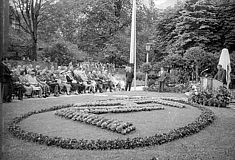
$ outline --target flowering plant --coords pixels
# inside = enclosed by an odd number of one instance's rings
[[[100,116],[96,114],[113,113],[121,113],[136,112],[145,111],[160,110],[164,109],[163,107],[149,106],[142,106],[122,107],[123,106],[108,108],[97,107],[99,108],[79,107],[77,104],[76,107],[69,108],[58,110],[54,114],[65,118],[74,120],[75,121],[85,122],[87,124],[96,125],[94,126],[100,127],[103,129],[105,129],[113,131],[124,135],[130,133],[130,132],[135,130],[135,128],[132,123],[120,121],[112,119],[108,119]],[[118,103],[113,103],[116,104],[120,104]]]
[[[210,90],[205,90],[197,92],[193,92],[191,96],[189,97],[189,101],[196,103],[201,104],[208,106],[226,107],[229,103],[232,97],[232,95],[226,87],[221,86],[219,89],[214,91]]]
[[[169,101],[174,102],[178,104],[190,105],[199,109],[201,113],[199,117],[195,119],[195,121],[189,124],[179,128],[170,130],[169,132],[160,134],[156,133],[155,135],[143,137],[138,137],[122,139],[102,140],[99,139],[95,140],[73,139],[69,138],[57,137],[50,137],[45,135],[24,130],[20,127],[18,123],[32,115],[46,112],[60,110],[58,113],[74,120],[82,120],[86,123],[100,125],[100,127],[109,128],[112,130],[115,130],[124,134],[130,130],[133,130],[131,123],[122,122],[115,120],[106,119],[91,113],[81,112],[74,112],[74,109],[68,110],[64,110],[62,109],[74,107],[74,105],[68,105],[56,106],[49,108],[36,111],[29,112],[22,115],[13,119],[10,123],[8,128],[10,133],[14,136],[25,141],[32,142],[49,146],[55,146],[67,149],[93,150],[100,150],[123,149],[131,149],[139,147],[144,147],[156,145],[160,145],[171,141],[191,135],[197,133],[204,128],[209,125],[214,121],[215,116],[213,112],[209,109],[202,106],[194,103],[192,104],[183,100],[171,99],[165,99],[165,101]],[[65,112],[62,113],[60,109],[61,109]]]
[[[73,108],[72,109],[68,108],[70,109],[64,109],[56,111],[55,114],[62,117],[76,121],[85,122],[83,123],[94,125],[103,129],[111,130],[112,131],[123,134],[124,135],[131,132],[135,130],[135,128],[132,123],[120,121],[114,119],[110,119],[99,116],[98,115],[87,112],[84,112],[78,111]]]

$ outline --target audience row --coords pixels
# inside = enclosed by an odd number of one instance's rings
[[[18,97],[18,99],[22,100],[24,96],[29,97],[34,97],[35,95],[41,98],[42,97],[46,98],[52,94],[55,96],[59,96],[61,94],[65,94],[69,95],[73,93],[76,94],[89,93],[104,92],[108,90],[111,92],[115,90],[120,90],[125,88],[125,79],[123,79],[121,75],[115,74],[114,69],[107,68],[106,65],[98,64],[100,65],[94,65],[90,68],[87,63],[74,66],[71,63],[67,66],[60,66],[56,69],[52,65],[49,70],[47,66],[43,68],[37,64],[34,68],[32,64],[26,65],[13,67],[8,64],[8,68],[12,71],[12,93]],[[93,68],[92,72],[90,69]],[[98,68],[94,68],[96,66]]]

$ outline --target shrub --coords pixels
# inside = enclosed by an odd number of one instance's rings
[[[145,63],[142,65],[142,69],[144,73],[149,73],[151,71],[152,67],[150,63]]]
[[[149,79],[147,83],[148,88],[149,87],[155,84],[156,80],[153,79]]]
[[[144,81],[145,79],[145,73],[141,72],[137,72],[136,74],[136,78],[137,80]]]

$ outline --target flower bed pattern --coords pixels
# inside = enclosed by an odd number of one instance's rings
[[[84,112],[77,111],[73,109],[66,109],[64,110],[60,110],[55,113],[56,115],[76,121],[85,122],[83,123],[94,125],[103,129],[111,130],[111,131],[119,133],[124,135],[130,133],[130,132],[135,130],[135,128],[132,123],[120,121],[113,119],[108,119],[101,116],[99,116],[95,114]]]
[[[168,106],[173,107],[180,108],[181,109],[187,107],[185,105],[181,103],[181,104],[177,102],[164,100],[164,99],[157,98],[157,99],[142,101],[138,101],[140,102],[136,101],[135,103],[140,104],[149,104],[154,103]]]
[[[165,108],[161,107],[147,106],[149,107],[125,107],[105,108],[91,108],[77,107],[65,109],[62,109],[55,112],[55,115],[57,115],[65,118],[74,120],[75,121],[84,122],[84,123],[93,125],[105,129],[125,135],[135,130],[136,129],[133,125],[133,124],[129,122],[125,122],[118,120],[112,119],[108,119],[95,114],[115,113],[123,113],[134,112],[147,111],[158,110],[162,110]]]
[[[215,116],[213,112],[209,109],[197,104],[192,104],[188,102],[181,101],[175,100],[179,103],[188,104],[201,110],[200,116],[193,122],[189,124],[179,128],[173,129],[167,133],[159,134],[156,133],[155,135],[147,137],[139,137],[123,139],[103,140],[98,139],[98,140],[90,140],[79,139],[81,140],[59,137],[51,137],[37,133],[29,132],[22,129],[18,124],[21,121],[32,115],[65,108],[73,107],[73,105],[69,105],[55,106],[54,107],[37,111],[29,112],[25,114],[15,118],[9,125],[9,130],[11,134],[20,139],[40,144],[44,144],[48,146],[55,146],[67,149],[93,150],[99,150],[122,149],[131,149],[139,147],[144,147],[148,146],[159,145],[181,138],[197,133],[204,128],[209,125],[214,121]],[[167,101],[173,101],[173,99]]]

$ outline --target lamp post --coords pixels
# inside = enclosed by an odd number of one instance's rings
[[[151,48],[151,44],[153,43],[146,43],[146,63],[149,63],[149,52]],[[145,88],[147,85],[148,73],[146,71],[145,80]]]

